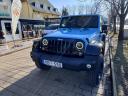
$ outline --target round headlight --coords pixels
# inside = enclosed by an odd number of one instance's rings
[[[77,42],[76,44],[76,48],[79,49],[83,49],[83,43],[81,42]]]
[[[48,40],[47,39],[43,39],[42,44],[43,42],[43,45],[47,46],[48,44]]]

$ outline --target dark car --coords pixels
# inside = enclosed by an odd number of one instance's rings
[[[102,21],[101,16],[97,15],[77,15],[75,16],[70,16],[62,17],[60,26],[58,30],[57,31],[50,34],[45,35],[42,39],[35,41],[34,41],[32,50],[31,55],[31,56],[37,67],[43,70],[48,70],[52,67],[63,68],[71,70],[80,71],[86,71],[88,76],[87,76],[89,84],[94,86],[98,84],[102,76],[104,65],[104,60],[105,40],[105,34],[101,27],[103,22]]]

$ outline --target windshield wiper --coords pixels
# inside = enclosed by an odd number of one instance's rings
[[[80,30],[87,30],[89,29],[85,27],[81,27],[83,28],[80,28]]]

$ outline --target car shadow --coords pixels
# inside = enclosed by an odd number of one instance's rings
[[[0,93],[1,94],[9,91],[13,93],[17,96],[97,96],[97,94],[100,94],[102,90],[101,83],[100,85],[96,87],[92,87],[88,85],[88,81],[86,81],[86,73],[84,72],[76,72],[63,69],[59,69],[53,68],[51,70],[47,71],[42,71],[36,68],[29,73],[29,74],[25,76],[13,83],[9,86],[3,89]]]

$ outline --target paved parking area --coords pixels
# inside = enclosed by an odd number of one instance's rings
[[[47,71],[42,71],[36,68],[32,60],[31,59],[29,53],[30,55],[31,48],[29,48],[12,54],[0,57],[0,96],[104,96],[106,93],[105,89],[106,90],[110,89],[110,86],[106,85],[106,80],[109,84],[109,80],[104,79],[102,80],[100,85],[94,88],[87,85],[88,82],[86,80],[86,73],[84,72],[76,72],[63,69],[59,69],[53,68],[51,70]],[[106,74],[107,77],[109,74],[109,70],[107,69],[105,74]],[[107,96],[111,96],[109,92],[109,95],[105,95]]]
[[[33,43],[33,40],[35,40],[39,38],[34,38],[36,39],[24,40],[15,41],[15,43],[17,47],[14,47],[14,43],[13,42],[9,42],[4,44],[0,44],[0,56],[2,56],[6,54],[6,55],[20,50],[31,47]]]

